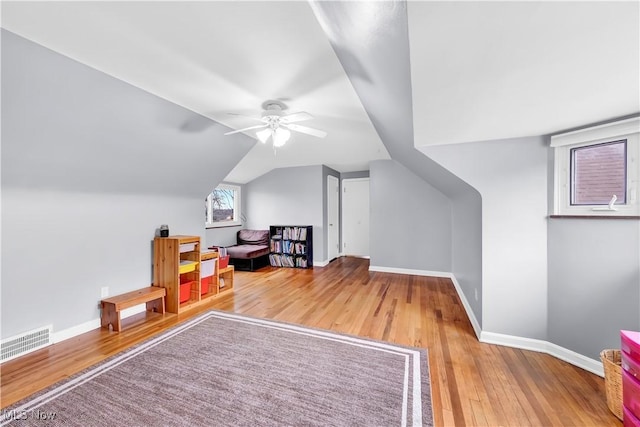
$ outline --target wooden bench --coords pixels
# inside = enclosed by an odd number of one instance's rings
[[[101,301],[102,312],[101,317],[101,326],[108,328],[111,324],[114,331],[121,331],[121,310],[145,303],[148,311],[154,311],[161,313],[165,313],[165,302],[166,290],[165,288],[150,286],[150,287],[133,291],[123,294],[107,298]]]

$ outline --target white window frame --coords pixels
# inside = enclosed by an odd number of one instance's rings
[[[638,191],[640,180],[640,117],[638,117],[556,135],[551,137],[551,146],[554,150],[554,214],[562,216],[640,216],[640,207]],[[626,191],[626,204],[615,204],[612,209],[607,205],[571,205],[570,197],[571,171],[571,150],[575,148],[593,146],[600,144],[619,141],[626,139],[626,169],[627,174]]]
[[[234,198],[234,219],[227,221],[213,221],[213,210],[211,192],[206,199],[206,215],[205,222],[206,228],[214,228],[221,227],[238,226],[242,225],[241,216],[241,186],[230,184],[219,184],[214,191],[217,189],[232,190],[237,194]]]

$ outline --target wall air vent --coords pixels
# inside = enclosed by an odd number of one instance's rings
[[[0,363],[10,360],[23,355],[52,344],[52,324],[44,327],[17,335],[6,339],[0,342],[0,348],[1,352]]]

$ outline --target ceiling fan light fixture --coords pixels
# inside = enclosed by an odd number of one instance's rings
[[[296,123],[314,118],[311,114],[303,111],[299,111],[294,113],[285,114],[287,106],[279,100],[265,101],[262,105],[263,111],[260,118],[248,116],[243,116],[262,123],[263,124],[237,129],[224,134],[229,135],[244,132],[255,129],[262,129],[256,131],[256,138],[265,145],[271,136],[274,148],[283,146],[291,137],[291,131],[298,132],[320,138],[324,138],[328,133],[320,130],[300,125]],[[233,113],[228,113],[238,116],[242,116],[241,114]]]
[[[256,132],[256,135],[258,139],[259,139],[262,144],[266,143],[268,139],[272,134],[272,129],[268,128]]]
[[[289,139],[291,135],[291,132],[287,129],[285,129],[281,127],[279,127],[273,131],[273,143],[274,147],[280,147],[284,145]]]

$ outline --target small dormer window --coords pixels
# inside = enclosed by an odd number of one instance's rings
[[[571,161],[570,186],[570,197],[572,206],[594,205],[609,205],[613,198],[613,205],[625,205],[627,200],[627,167],[626,156],[627,139],[615,141],[577,147],[570,150]]]
[[[220,184],[209,194],[205,201],[205,218],[206,228],[215,227],[234,226],[241,225],[240,213],[241,187],[236,185],[224,184]]]
[[[554,215],[605,216],[640,216],[640,205],[638,201],[638,191],[640,175],[639,147],[640,117],[552,136],[551,145],[555,150],[555,171],[554,180],[555,188]]]

